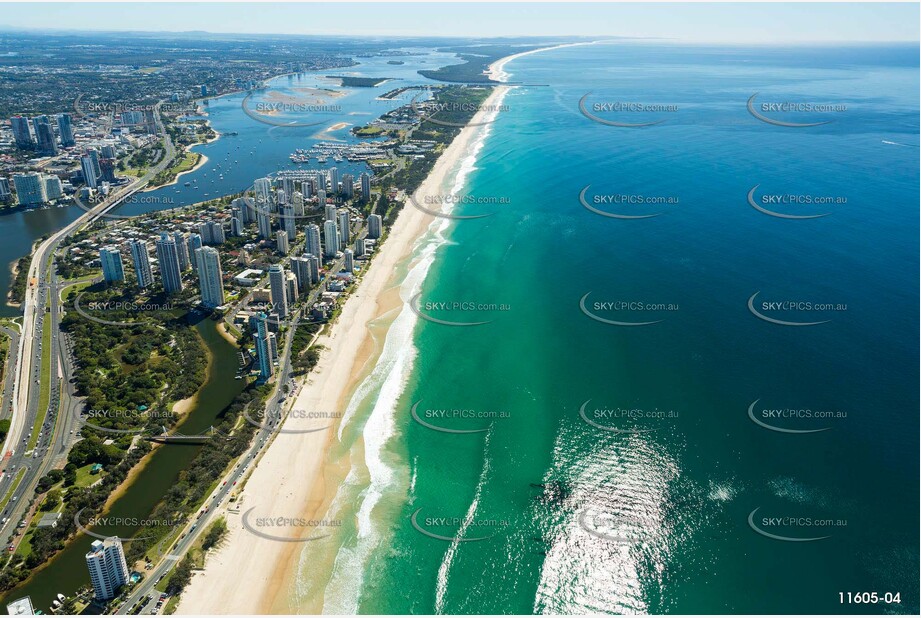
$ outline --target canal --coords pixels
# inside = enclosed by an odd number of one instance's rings
[[[195,327],[201,336],[210,354],[211,360],[206,381],[198,392],[197,403],[177,429],[186,435],[205,433],[243,388],[244,382],[234,378],[238,365],[236,348],[221,335],[217,328],[218,322],[199,317]],[[107,519],[126,521],[147,519],[202,447],[198,445],[169,444],[157,448],[146,464],[120,496],[111,505],[106,514]],[[90,584],[85,555],[94,539],[80,533],[47,564],[38,570],[27,580],[4,595],[0,602],[0,608],[12,600],[29,595],[35,608],[47,613],[58,592],[69,597],[80,588]],[[141,526],[95,526],[92,532],[126,538],[132,536]]]

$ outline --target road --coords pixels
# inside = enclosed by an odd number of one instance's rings
[[[0,330],[9,339],[8,356],[6,360],[6,370],[4,374],[4,379],[2,387],[2,396],[0,396],[0,419],[7,418],[12,414],[13,379],[16,374],[15,368],[17,367],[19,331],[5,326],[0,326]]]
[[[155,587],[159,580],[167,575],[177,561],[193,546],[197,539],[222,512],[219,507],[227,504],[228,497],[238,486],[261,451],[277,433],[283,423],[283,410],[287,400],[293,404],[294,397],[289,398],[284,395],[282,389],[292,383],[292,367],[290,353],[294,334],[301,318],[301,312],[309,309],[324,291],[329,280],[329,275],[311,291],[298,312],[293,315],[288,328],[274,388],[270,396],[262,426],[255,434],[252,444],[234,468],[223,477],[221,485],[203,502],[207,511],[194,521],[188,524],[168,555],[153,568],[120,606],[116,613],[122,615],[128,614],[137,603],[147,595],[151,595],[151,599],[138,613],[149,613],[148,608],[154,605],[160,596]],[[344,257],[338,257],[326,272],[339,273],[344,265]],[[366,230],[363,225],[357,233],[362,237],[366,237]]]
[[[40,478],[65,456],[69,442],[76,438],[78,430],[78,407],[71,391],[70,378],[72,371],[69,356],[63,353],[59,328],[62,309],[59,297],[61,285],[53,269],[54,253],[63,240],[87,224],[95,220],[144,187],[156,174],[165,169],[175,155],[175,148],[156,113],[157,128],[164,141],[166,155],[142,177],[114,190],[111,195],[67,226],[49,237],[36,248],[28,272],[29,285],[24,295],[22,329],[19,337],[12,400],[11,427],[1,449],[5,471],[0,478],[0,500],[4,499],[23,467],[27,471],[7,504],[0,504],[0,538],[5,542],[27,510],[28,503]],[[40,382],[43,352],[51,358],[51,397],[47,411],[39,411]],[[42,428],[42,438],[33,451],[26,451],[34,424],[44,413],[48,426]],[[42,351],[43,330],[47,327],[52,329],[50,350]],[[63,396],[65,415],[63,421],[57,416]],[[48,320],[44,317],[50,300]],[[62,378],[66,389],[61,390]]]

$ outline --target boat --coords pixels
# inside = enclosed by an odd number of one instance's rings
[[[66,600],[66,598],[63,594],[59,593],[57,595],[57,599],[62,602]]]
[[[187,182],[184,183],[184,186],[188,187],[189,185],[190,187],[191,183],[187,181]]]

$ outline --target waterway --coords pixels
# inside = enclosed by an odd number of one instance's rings
[[[211,356],[207,379],[198,392],[197,403],[178,429],[182,433],[189,435],[207,432],[243,387],[243,382],[234,379],[237,368],[236,349],[217,331],[217,322],[199,317],[195,326]],[[185,445],[169,444],[158,448],[119,498],[112,503],[105,519],[128,521],[147,519],[161,499],[177,481],[181,474],[201,449],[201,445]],[[56,594],[61,593],[68,596],[90,583],[84,557],[93,539],[80,533],[68,546],[24,583],[6,594],[0,602],[0,606],[14,599],[29,595],[35,608],[47,612]],[[136,525],[93,526],[93,533],[130,538],[141,527]]]

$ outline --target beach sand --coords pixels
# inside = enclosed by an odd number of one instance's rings
[[[312,433],[280,433],[266,449],[241,492],[243,503],[238,513],[226,513],[229,533],[218,549],[209,554],[203,571],[195,573],[176,610],[180,614],[320,613],[319,600],[306,599],[295,607],[290,600],[304,542],[274,542],[254,535],[243,527],[240,514],[254,508],[249,521],[257,517],[297,517],[322,519],[348,469],[341,460],[329,468],[327,455],[337,434],[338,421],[288,417],[282,428],[290,430],[317,429],[329,423],[325,430]],[[297,396],[292,409],[311,411],[344,411],[353,392],[375,365],[383,347],[383,337],[368,324],[394,316],[401,308],[399,266],[411,257],[416,241],[424,236],[434,218],[407,204],[400,213],[385,242],[328,335],[321,336],[318,343],[324,346],[318,363]],[[480,133],[477,126],[464,128],[444,152],[416,193],[439,194],[454,171]],[[491,107],[502,99],[509,87],[497,87],[470,124],[482,123]],[[533,50],[504,58],[491,65],[489,73],[498,80],[505,80],[504,65],[512,59],[542,50]],[[275,534],[297,537],[297,532],[271,531]],[[302,531],[298,539],[311,535]],[[317,563],[316,568],[331,568]]]

